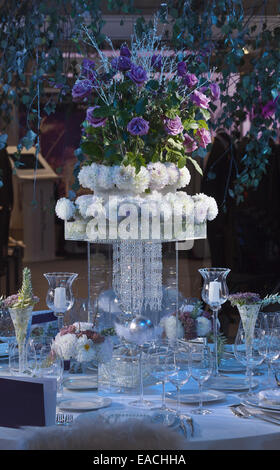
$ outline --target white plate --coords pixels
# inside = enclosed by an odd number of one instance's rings
[[[61,401],[58,406],[60,410],[75,411],[88,411],[95,410],[109,406],[112,402],[113,401],[109,398],[105,397],[94,397],[96,398],[82,399],[70,399]]]
[[[91,376],[80,376],[68,378],[63,381],[63,386],[68,389],[71,390],[93,390],[98,388],[98,377],[97,375],[93,375]]]
[[[167,413],[160,411],[147,411],[137,410],[133,411],[129,410],[110,410],[110,412],[105,412],[101,414],[109,424],[113,424],[125,422],[128,420],[144,420],[153,423],[164,424],[169,427],[176,425],[179,421],[175,414],[171,413]]]
[[[260,401],[258,395],[259,394],[257,394],[250,396],[249,396],[245,394],[244,395],[239,398],[241,398],[241,402],[242,404],[247,405],[258,408],[258,409],[262,410],[276,413],[280,413],[280,404],[272,404],[268,402],[267,405],[265,401],[266,400]]]
[[[227,396],[223,392],[215,390],[206,390],[202,391],[202,398],[203,402],[209,402],[218,401],[223,399]],[[195,392],[191,391],[189,392],[181,392],[180,397],[181,403],[188,404],[199,403],[200,396],[200,392]],[[167,392],[167,397],[174,400],[178,398],[176,392]]]
[[[244,377],[236,377],[222,376],[223,375],[216,377],[212,377],[204,384],[206,384],[212,388],[219,390],[236,391],[248,390],[249,388],[248,380]],[[256,388],[258,386],[258,382],[253,380],[252,381],[252,388]]]

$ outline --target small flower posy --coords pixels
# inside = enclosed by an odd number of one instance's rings
[[[239,292],[240,293],[231,294],[228,298],[232,306],[238,306],[256,304],[261,304],[261,307],[263,307],[270,304],[276,303],[280,303],[280,296],[279,294],[267,295],[263,300],[258,293],[246,292],[245,293]]]

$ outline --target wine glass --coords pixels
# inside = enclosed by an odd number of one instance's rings
[[[198,270],[202,276],[204,280],[202,291],[201,295],[204,302],[209,305],[213,312],[213,323],[214,345],[214,353],[213,374],[212,372],[213,377],[219,376],[218,365],[218,313],[221,307],[221,305],[227,301],[229,293],[228,288],[226,282],[226,278],[230,271],[230,269],[224,268],[204,268]]]
[[[267,330],[262,328],[256,328],[256,335],[258,340],[257,344],[257,348],[264,361],[267,363],[268,371],[268,382],[274,384],[273,373],[273,363],[279,359],[280,355],[280,328],[275,328]]]
[[[51,340],[45,342],[40,349],[39,353],[38,364],[38,376],[42,377],[46,377],[55,378],[57,382],[57,396],[62,397],[63,395],[63,379],[64,365],[63,356],[60,347],[56,344],[54,348]]]
[[[248,381],[249,385],[248,395],[252,394],[252,383],[253,369],[264,362],[264,356],[260,354],[259,349],[259,334],[258,329],[254,330],[249,342],[246,333],[243,326],[241,322],[240,323],[234,345],[234,353],[236,360],[245,365],[246,365]]]
[[[74,303],[74,296],[72,290],[72,285],[73,281],[77,278],[78,274],[77,273],[57,272],[51,273],[45,273],[44,276],[47,280],[49,284],[49,288],[47,292],[46,303],[50,310],[54,311],[54,315],[58,318],[58,328],[60,331],[63,326],[65,313],[73,307]]]
[[[35,349],[34,344],[30,340],[24,347],[24,369],[22,372],[20,369],[20,354],[19,347],[17,341],[10,341],[9,344],[9,368],[11,375],[20,376],[20,375],[35,376],[37,371],[37,358]]]
[[[209,347],[202,345],[202,346],[196,355],[195,360],[192,361],[192,365],[191,376],[197,381],[199,389],[199,404],[198,408],[191,410],[192,413],[197,414],[205,415],[213,412],[209,410],[204,408],[203,407],[203,391],[202,389],[203,383],[207,381],[210,377],[212,373],[213,367],[213,358]]]
[[[182,386],[186,384],[189,380],[191,376],[192,365],[191,354],[190,348],[186,344],[184,347],[179,344],[175,344],[173,352],[173,360],[169,367],[169,379],[170,383],[176,387],[177,395],[177,405],[176,414],[179,418],[182,416],[181,409],[181,402],[180,395]]]
[[[172,347],[166,343],[166,344],[153,345],[148,352],[148,360],[151,367],[152,375],[156,378],[158,382],[162,384],[162,399],[161,406],[157,408],[165,412],[167,410],[166,403],[166,399],[165,388],[168,378],[171,374],[173,369],[173,361],[174,355]]]

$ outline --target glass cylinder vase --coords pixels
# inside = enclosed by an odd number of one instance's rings
[[[9,308],[9,312],[12,319],[15,331],[16,339],[18,344],[19,358],[19,374],[23,374],[25,370],[25,348],[26,342],[30,334],[32,318],[33,305],[28,307],[23,308],[11,307]]]

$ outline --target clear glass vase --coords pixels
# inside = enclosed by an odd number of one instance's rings
[[[246,340],[248,346],[251,342],[257,319],[260,309],[261,304],[246,304],[242,305],[237,305],[243,327],[245,332]]]
[[[25,346],[30,334],[31,328],[32,317],[33,305],[28,307],[22,308],[14,308],[10,307],[9,310],[13,323],[15,331],[15,334],[18,346],[19,362],[19,374],[23,374],[25,370]]]

